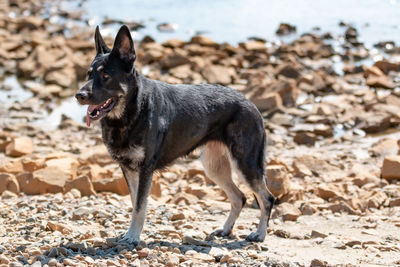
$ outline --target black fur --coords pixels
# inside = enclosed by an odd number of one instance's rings
[[[132,40],[127,27],[123,26],[118,33],[112,50],[106,46],[97,28],[95,38],[97,54],[91,66],[88,83],[78,91],[76,96],[81,104],[97,105],[112,97],[115,108],[122,107],[121,116],[112,116],[108,114],[101,118],[101,124],[103,140],[113,158],[119,163],[124,171],[125,178],[127,170],[139,172],[139,184],[135,202],[135,210],[139,212],[147,195],[149,185],[153,171],[165,167],[179,157],[186,155],[198,147],[210,141],[219,141],[225,144],[230,151],[245,179],[254,190],[265,177],[265,153],[266,139],[262,117],[256,107],[240,93],[233,89],[217,85],[204,84],[196,85],[173,85],[149,79],[139,74],[133,64],[136,57]],[[132,151],[138,148],[144,148],[143,158],[132,156]],[[103,65],[101,71],[96,70]]]

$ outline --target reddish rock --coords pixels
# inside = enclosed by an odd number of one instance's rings
[[[80,191],[83,196],[96,195],[96,192],[90,179],[86,176],[81,176],[71,181],[68,181],[65,186],[65,190],[63,191],[67,192],[74,188]]]
[[[383,164],[381,170],[381,177],[387,180],[398,179],[400,179],[400,156],[388,156],[384,158]]]
[[[267,171],[267,176],[266,180],[268,189],[269,189],[274,196],[278,198],[281,197],[289,192],[290,188],[289,175],[287,168],[284,167],[286,166],[280,165],[268,165],[266,169]]]
[[[46,166],[51,167],[56,167],[62,171],[63,171],[64,175],[69,177],[69,179],[73,179],[75,178],[77,173],[77,169],[79,165],[79,162],[74,158],[70,157],[67,157],[63,158],[59,158],[51,159],[46,161]]]
[[[272,218],[276,218],[282,216],[283,220],[286,221],[296,221],[298,217],[302,215],[301,211],[293,205],[285,202],[286,203],[279,204],[279,205],[275,207],[275,210],[272,216]]]
[[[15,193],[17,193],[20,191],[19,184],[15,176],[11,174],[7,173],[0,173],[0,194],[7,190],[8,191]]]
[[[371,208],[380,208],[388,197],[387,197],[386,193],[382,192],[377,192],[368,199],[368,207]]]
[[[328,200],[331,198],[338,197],[342,195],[342,191],[338,185],[334,184],[321,184],[319,185],[318,185],[316,194],[323,199]]]
[[[6,146],[5,151],[6,155],[14,157],[18,157],[24,155],[29,154],[33,152],[33,145],[32,140],[28,137],[15,137],[11,142],[11,143]]]
[[[369,76],[366,81],[366,84],[371,87],[383,88],[388,89],[392,89],[396,86],[395,85],[388,77],[384,76]]]
[[[32,173],[28,173],[28,172],[17,175],[17,179],[22,191],[27,194],[36,194],[55,193],[64,192],[64,187],[70,176],[63,171],[57,167],[51,166],[40,169]]]
[[[193,38],[192,36],[190,43],[194,44],[198,44],[202,46],[208,46],[216,48],[220,47],[219,46],[216,42],[211,39],[207,37],[201,36],[194,36]]]
[[[296,31],[296,26],[291,25],[287,23],[281,23],[278,28],[276,32],[277,35],[286,35],[297,32]]]
[[[162,195],[162,191],[161,189],[160,178],[155,176],[153,178],[150,194],[155,197],[158,198],[160,198]]]
[[[302,144],[310,146],[313,146],[315,143],[317,139],[316,135],[314,133],[299,131],[301,132],[297,132],[293,139],[294,142],[298,144]]]
[[[25,171],[29,172],[33,172],[44,167],[45,167],[45,159],[37,156],[32,155],[34,156],[28,157],[24,157],[21,162]]]
[[[329,208],[333,213],[346,212],[349,214],[355,215],[359,213],[353,209],[346,203],[342,201],[341,202],[333,204],[328,206],[328,210]]]
[[[112,192],[121,195],[125,195],[129,194],[129,189],[124,177],[120,177],[122,178],[102,179],[104,180],[92,181],[93,185],[96,192]]]
[[[374,156],[388,156],[397,155],[398,150],[399,148],[396,140],[389,138],[384,138],[373,144],[370,150]]]
[[[207,81],[208,83],[215,84],[219,84],[226,85],[231,84],[234,77],[236,77],[236,73],[234,69],[235,68],[219,65],[207,65],[201,72],[203,76]]]
[[[381,60],[376,62],[375,62],[374,66],[378,68],[383,72],[386,74],[390,73],[388,72],[391,71],[398,72],[400,69],[400,65],[398,64],[392,63],[385,60]]]
[[[0,159],[0,172],[10,173],[15,174],[24,172],[24,168],[21,159],[11,159],[13,160]]]
[[[256,105],[256,107],[261,111],[273,111],[282,108],[282,100],[279,94],[277,93],[265,93],[250,100]]]
[[[249,41],[238,44],[241,46],[239,47],[241,47],[248,51],[266,52],[266,48],[265,43],[258,41]]]

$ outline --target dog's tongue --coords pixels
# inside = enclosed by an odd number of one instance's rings
[[[101,105],[89,105],[87,110],[86,119],[87,126],[90,127],[90,124],[91,120],[90,115],[96,108],[100,106]]]

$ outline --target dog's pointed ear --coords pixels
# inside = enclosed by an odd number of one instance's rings
[[[106,44],[104,40],[101,35],[101,34],[99,30],[99,26],[97,26],[95,32],[95,45],[97,54],[102,54],[109,53],[111,50]]]
[[[119,30],[115,39],[114,45],[111,53],[117,56],[126,63],[132,64],[132,66],[136,58],[136,54],[134,49],[134,45],[129,29],[126,25],[123,25]]]

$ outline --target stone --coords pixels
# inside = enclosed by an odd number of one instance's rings
[[[275,76],[276,75],[277,76],[281,75],[286,77],[295,79],[299,78],[300,74],[299,70],[292,64],[288,63],[284,63],[286,64],[281,64],[277,67]]]
[[[385,157],[382,165],[381,172],[381,177],[387,180],[398,179],[400,179],[400,155],[395,155],[397,156],[389,156]]]
[[[35,155],[34,155],[30,157],[24,157],[21,162],[25,171],[29,172],[33,172],[37,170],[45,167],[45,159],[37,156]]]
[[[127,184],[125,180],[126,179],[122,177],[120,178],[104,179],[96,181],[93,181],[93,186],[96,192],[112,192],[121,195],[125,195],[129,194],[129,189]]]
[[[266,91],[269,92],[278,92],[282,100],[283,105],[287,107],[290,107],[295,105],[298,95],[299,91],[295,84],[290,81],[284,80],[277,80],[279,81],[275,81],[266,87]]]
[[[191,194],[196,196],[197,198],[202,199],[207,195],[206,188],[195,186],[188,186],[185,190],[186,193]]]
[[[68,181],[65,185],[65,192],[67,192],[73,189],[76,189],[80,191],[83,196],[97,195],[96,194],[96,192],[94,188],[91,180],[86,176],[81,176],[71,181]]]
[[[328,206],[328,209],[332,211],[333,213],[346,212],[349,214],[353,215],[357,215],[359,213],[353,209],[346,203],[342,201],[341,201],[338,203],[332,204]]]
[[[384,73],[377,67],[375,66],[371,66],[373,67],[367,68],[364,72],[364,77],[375,76],[384,76]]]
[[[20,190],[19,184],[16,178],[13,174],[5,173],[0,173],[0,193],[2,193],[7,190],[13,193],[18,193]]]
[[[400,206],[400,197],[396,198],[390,199],[389,206],[392,207]]]
[[[24,155],[29,154],[33,152],[33,145],[32,140],[28,137],[15,137],[11,142],[11,143],[6,146],[5,151],[6,155],[14,157],[18,157]]]
[[[400,64],[392,63],[386,60],[380,60],[376,62],[375,62],[374,66],[380,69],[383,73],[387,74],[391,71],[398,72],[400,69]]]
[[[326,238],[328,235],[325,234],[317,231],[316,230],[312,230],[311,235],[312,238]]]
[[[160,61],[161,66],[166,69],[174,68],[175,67],[186,64],[190,63],[190,61],[186,55],[183,54],[185,53],[175,51],[175,52],[169,54]]]
[[[228,67],[220,65],[208,65],[203,68],[203,69],[201,73],[208,83],[213,84],[219,84],[226,85],[231,84],[234,77],[236,77],[236,73],[234,69],[232,67]]]
[[[177,214],[173,214],[171,217],[171,221],[182,220],[186,218],[186,216],[182,213],[175,213]]]
[[[47,222],[47,228],[48,228],[52,231],[58,231],[62,233],[63,234],[71,234],[73,230],[71,226],[68,225],[63,223],[53,222]]]
[[[384,76],[369,76],[366,80],[366,84],[371,87],[374,87],[388,89],[394,89],[395,85],[388,77]]]
[[[282,216],[282,219],[285,221],[296,221],[298,217],[302,215],[302,213],[298,208],[291,204],[284,202],[286,203],[282,203],[277,206],[276,207],[274,212],[272,216],[272,218],[276,218],[280,216]]]
[[[297,132],[293,139],[294,142],[298,144],[308,145],[309,146],[313,146],[315,143],[317,139],[316,135],[313,133],[301,131],[300,131],[298,132]]]
[[[296,26],[291,25],[287,23],[281,23],[278,28],[276,32],[277,35],[286,35],[297,32],[296,31]]]
[[[288,171],[286,167],[282,165],[269,165],[266,167],[267,175],[266,182],[268,188],[275,197],[279,198],[288,193],[290,189],[289,175]]]
[[[240,47],[242,47],[246,50],[249,51],[264,52],[266,51],[266,47],[265,43],[258,41],[246,41],[248,42],[239,43]]]
[[[105,179],[112,177],[113,173],[111,170],[103,168],[98,164],[91,164],[87,165],[84,165],[79,167],[78,172],[79,175],[83,176],[87,176],[93,181]]]
[[[277,93],[265,93],[263,94],[255,97],[250,100],[256,105],[256,107],[261,111],[274,111],[278,109],[282,108],[282,100],[279,94]]]
[[[163,46],[167,47],[176,48],[180,48],[184,46],[185,45],[185,41],[178,39],[171,39],[167,40],[167,41],[163,43]]]
[[[21,159],[14,159],[10,160],[2,159],[0,157],[0,172],[2,172],[16,174],[23,172],[24,172],[24,170]]]
[[[371,196],[368,200],[368,207],[371,208],[380,208],[384,203],[388,197],[387,197],[386,193],[380,191]]]
[[[217,43],[211,39],[207,37],[198,35],[199,36],[193,36],[190,41],[190,43],[195,44],[196,44],[203,46],[207,46],[214,47],[216,48],[220,46]]]
[[[157,177],[153,177],[152,185],[151,188],[150,192],[151,196],[153,196],[157,198],[160,198],[162,195],[161,185],[160,183],[160,179],[157,175]]]
[[[374,156],[392,156],[397,155],[397,154],[399,147],[396,140],[389,138],[384,138],[380,140],[373,144],[370,150]]]
[[[316,194],[320,197],[325,200],[328,200],[332,198],[340,197],[342,192],[342,191],[338,185],[334,184],[322,184],[318,185]]]
[[[51,159],[46,161],[46,166],[49,167],[56,167],[63,171],[65,175],[69,176],[69,179],[73,179],[75,178],[77,173],[77,169],[79,165],[79,163],[75,158],[71,157],[66,157],[64,158],[59,158]]]
[[[22,191],[27,194],[35,194],[56,193],[63,192],[65,184],[69,179],[70,175],[65,174],[62,170],[55,166],[51,166],[40,169],[31,173],[27,172],[16,176]]]

